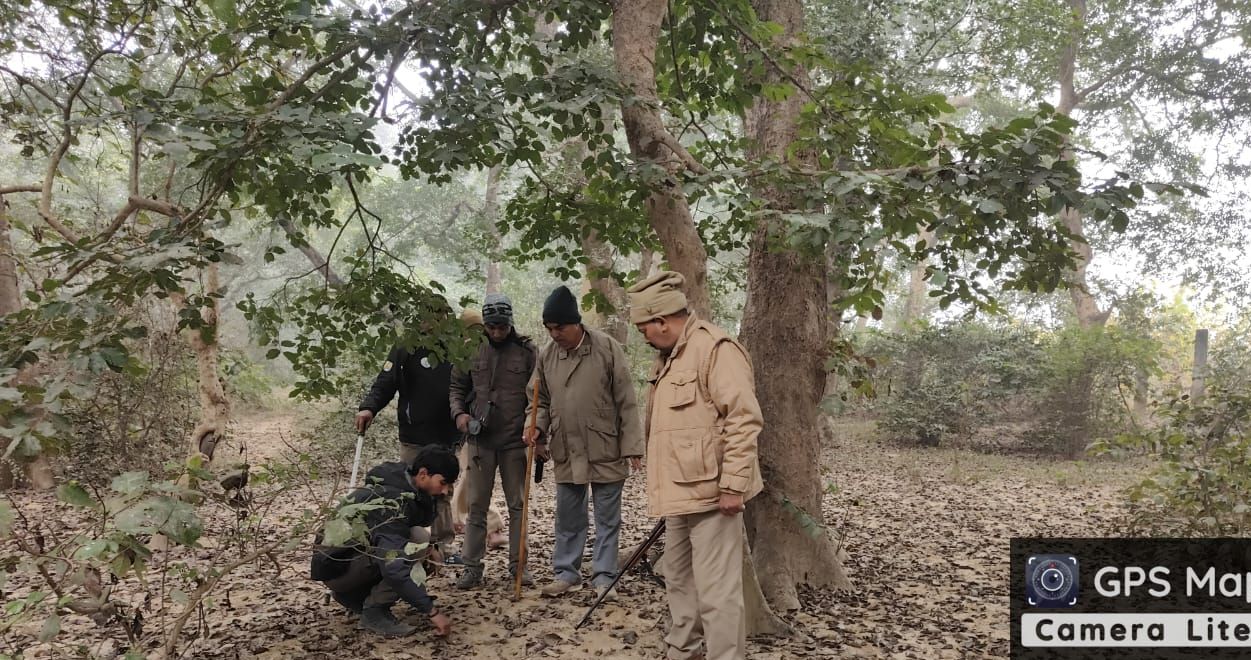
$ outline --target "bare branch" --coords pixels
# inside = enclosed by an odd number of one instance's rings
[[[44,89],[30,78],[23,75],[5,66],[0,66],[0,72],[7,73],[22,85],[27,86],[33,89],[59,109],[63,109],[63,104],[54,96]]]
[[[27,185],[16,185],[4,187],[0,187],[0,195],[10,194],[24,192],[42,192],[42,185],[29,184]]]
[[[314,271],[321,273],[326,280],[326,284],[332,288],[341,288],[344,283],[342,279],[333,269],[326,258],[314,247],[301,237],[289,217],[279,216],[275,221],[281,227],[290,242],[294,245],[307,257],[314,267]]]

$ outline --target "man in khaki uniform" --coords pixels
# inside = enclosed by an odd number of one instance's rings
[[[752,368],[745,349],[721,329],[691,314],[681,288],[685,279],[678,273],[662,272],[628,289],[631,320],[659,355],[653,368],[647,408],[647,485],[649,514],[666,517],[666,547],[663,561],[672,625],[666,638],[667,656],[673,660],[700,658],[701,641],[710,660],[739,660],[746,656],[742,576],[743,504],[763,489],[757,453],[757,439],[764,422],[754,391]]]
[[[594,504],[596,536],[592,562],[592,585],[602,594],[616,577],[621,521],[620,506],[623,487],[631,468],[640,470],[644,444],[638,406],[625,352],[620,344],[605,333],[583,327],[576,299],[567,287],[560,286],[545,301],[542,320],[554,342],[541,349],[534,373],[540,384],[537,428],[525,430],[526,444],[536,444],[539,456],[551,459],[556,486],[555,547],[553,555],[554,581],[542,589],[543,596],[558,596],[582,587],[580,567],[588,530],[587,497],[588,484]]]

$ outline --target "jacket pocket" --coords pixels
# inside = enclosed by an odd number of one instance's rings
[[[614,462],[620,459],[620,445],[615,421],[610,421],[603,419],[592,419],[587,422],[587,438],[588,460],[592,463]],[[614,415],[614,411],[609,411]]]
[[[675,430],[670,437],[670,447],[676,469],[673,476],[673,482],[680,484],[692,484],[716,479],[718,475],[718,466],[715,460],[714,449],[711,445],[712,435],[708,429],[702,428]]]
[[[553,461],[557,463],[564,463],[567,459],[566,445],[564,435],[561,431],[559,418],[552,418],[547,429],[547,440],[549,447],[549,451]]]
[[[668,408],[682,408],[695,402],[697,385],[696,381],[697,373],[693,371],[677,371],[672,373],[667,380],[665,388],[665,397]]]

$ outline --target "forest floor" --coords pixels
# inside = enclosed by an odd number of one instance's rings
[[[1008,603],[1009,539],[1014,536],[1112,536],[1122,511],[1120,490],[1142,472],[1141,464],[1109,461],[1075,462],[964,448],[914,448],[878,441],[872,421],[839,421],[824,454],[826,478],[836,486],[824,497],[826,524],[845,535],[850,592],[802,592],[802,609],[790,617],[803,637],[752,639],[748,656],[759,659],[810,657],[955,658],[1008,657],[1009,648]],[[605,604],[583,631],[573,629],[593,597],[589,588],[559,600],[540,599],[536,589],[548,580],[552,542],[553,484],[549,478],[532,490],[530,562],[537,584],[518,602],[511,602],[503,550],[488,554],[486,586],[464,593],[453,588],[454,573],[432,576],[429,587],[456,625],[450,640],[434,639],[425,628],[406,640],[382,640],[362,633],[339,606],[325,601],[326,590],[307,579],[307,551],[281,552],[229,574],[214,593],[213,610],[188,628],[202,631],[182,658],[479,658],[562,657],[662,658],[667,615],[662,588],[636,575],[623,579],[618,602]],[[246,416],[236,426],[234,443],[245,443],[252,464],[299,449],[307,411],[289,409]],[[62,657],[68,641],[94,656],[109,656],[124,647],[124,636],[96,627],[83,616],[65,615],[57,647],[34,644],[37,623],[18,630],[14,643],[30,657]],[[625,494],[623,550],[643,538],[653,523],[645,516],[642,478],[631,478]],[[299,517],[309,498],[328,495],[330,479],[323,476],[317,487],[275,500],[276,526]],[[20,509],[36,514],[52,510],[71,529],[74,517],[50,494],[24,493],[16,499]],[[213,527],[230,522],[208,520],[204,543],[211,552]],[[400,604],[395,611],[415,622],[420,618]],[[10,585],[8,596],[21,595],[23,587]],[[218,456],[239,451],[234,444]]]

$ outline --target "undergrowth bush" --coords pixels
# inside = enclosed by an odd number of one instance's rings
[[[899,333],[875,333],[863,349],[876,364],[873,389],[878,398],[870,406],[878,415],[878,426],[893,439],[933,446],[947,440],[972,438],[980,432],[1011,426],[1018,428],[1028,450],[1074,456],[1080,453],[1092,439],[1126,431],[1131,422],[1128,412],[1135,377],[1143,370],[1155,374],[1156,342],[1139,333],[1113,326],[1088,330],[1073,328],[1049,333],[1025,327],[968,321],[938,326],[921,326]]]
[[[135,349],[140,361],[135,369],[116,371],[105,370],[93,375],[91,397],[71,400],[63,413],[68,424],[61,442],[53,448],[61,468],[68,476],[92,483],[122,471],[143,470],[159,475],[165,463],[185,456],[189,436],[200,414],[194,358],[184,339],[173,331],[155,330]]]

